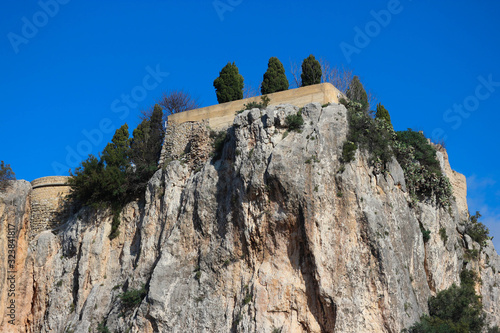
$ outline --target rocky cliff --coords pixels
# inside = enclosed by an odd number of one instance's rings
[[[398,332],[414,323],[427,309],[427,298],[454,283],[460,284],[459,274],[464,266],[479,273],[482,283],[476,285],[491,324],[500,324],[500,259],[490,241],[476,259],[467,258],[466,249],[480,248],[464,232],[466,204],[465,178],[450,168],[446,152],[437,153],[442,167],[450,179],[456,198],[450,209],[439,208],[427,201],[411,206],[402,168],[395,160],[389,165],[389,173],[378,173],[370,167],[365,154],[358,151],[354,162],[341,167],[339,160],[348,127],[346,109],[340,105],[308,104],[302,111],[305,123],[301,132],[288,132],[284,125],[286,116],[297,112],[298,108],[288,105],[245,111],[236,117],[219,159],[206,161],[201,168],[174,160],[156,173],[149,183],[144,200],[128,204],[122,212],[119,237],[108,239],[112,219],[109,211],[96,211],[86,208],[73,215],[56,231],[43,231],[28,244],[26,231],[29,227],[29,183],[18,182],[0,199],[1,224],[0,243],[1,328],[3,332],[103,332],[106,326],[111,332]],[[15,326],[10,323],[8,290],[9,264],[6,253],[15,244]],[[15,243],[9,241],[9,224],[15,225]],[[430,240],[424,244],[421,228],[430,229]]]

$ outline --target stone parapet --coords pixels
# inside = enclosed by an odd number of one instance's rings
[[[218,130],[231,126],[234,120],[236,112],[245,108],[244,105],[253,102],[261,103],[261,96],[258,96],[249,98],[220,104],[178,113],[168,116],[168,125],[175,123],[179,124],[187,122],[195,122],[208,119],[208,123],[211,129]],[[314,85],[268,94],[270,101],[269,105],[289,104],[300,107],[313,102],[317,102],[321,104],[334,103],[338,103],[343,94],[330,83],[323,83]]]
[[[36,235],[42,231],[54,228],[59,224],[58,215],[61,213],[64,206],[63,204],[66,197],[70,192],[70,187],[67,183],[69,177],[63,176],[53,176],[49,177],[45,177],[33,180],[31,183],[32,187],[31,198],[31,204],[30,227],[29,238],[31,239]]]

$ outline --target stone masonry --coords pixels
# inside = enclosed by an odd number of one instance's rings
[[[221,131],[231,126],[238,111],[244,109],[246,104],[253,102],[261,102],[261,96],[248,98],[173,114],[168,117],[168,123],[159,162],[160,167],[170,160],[180,159],[185,162],[190,161],[192,169],[197,169],[209,157],[211,150],[210,130]],[[313,102],[317,102],[321,104],[338,103],[340,98],[345,96],[329,82],[274,93],[266,95],[270,98],[270,105],[289,104],[300,107]]]
[[[70,193],[70,186],[66,183],[69,177],[63,176],[52,176],[50,177],[45,177],[33,180],[31,183],[32,186],[31,199],[30,231],[29,236],[30,240],[36,235],[42,231],[54,228],[58,225],[57,215],[62,212],[64,199]]]
[[[246,104],[253,102],[261,102],[261,96],[257,96],[248,98],[210,106],[178,113],[168,116],[168,124],[176,123],[179,124],[186,122],[192,122],[207,119],[210,127],[215,130],[221,130],[232,125],[236,111],[244,109]],[[330,83],[322,83],[278,92],[267,95],[270,100],[269,105],[290,104],[298,107],[302,107],[309,103],[316,102],[321,104],[338,103],[340,98],[346,96]]]
[[[190,166],[193,170],[199,168],[209,157],[212,150],[210,135],[210,129],[208,125],[208,120],[202,120],[204,121],[190,122],[179,124],[172,123],[167,126],[165,137],[159,164],[161,166],[170,160],[179,159],[184,162],[190,163]]]

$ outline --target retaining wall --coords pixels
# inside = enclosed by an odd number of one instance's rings
[[[195,122],[207,119],[211,129],[219,130],[231,126],[234,120],[236,112],[245,108],[244,105],[253,102],[261,102],[261,96],[254,97],[206,107],[178,113],[168,116],[168,124],[174,123],[179,124],[187,122]],[[269,105],[288,104],[294,105],[300,107],[312,102],[318,102],[322,104],[333,103],[338,103],[340,97],[344,95],[330,83],[319,84],[303,87],[270,94],[266,95],[271,99]]]

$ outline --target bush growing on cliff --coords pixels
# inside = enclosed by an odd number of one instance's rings
[[[133,308],[141,303],[144,298],[147,294],[147,291],[144,284],[143,283],[140,289],[132,289],[123,293],[118,296],[121,300],[123,305],[126,309],[130,309]]]
[[[232,64],[228,63],[220,72],[219,76],[215,79],[213,84],[216,90],[217,99],[219,103],[223,103],[241,99],[243,98],[243,77],[239,73],[238,69],[234,62]]]
[[[448,179],[443,173],[436,157],[436,150],[428,142],[422,133],[410,130],[397,132],[393,130],[389,115],[380,103],[377,108],[377,115],[373,119],[359,100],[363,100],[366,93],[354,93],[355,89],[351,87],[351,98],[358,98],[358,101],[340,99],[340,103],[346,106],[349,125],[347,139],[343,146],[341,162],[350,163],[354,158],[356,149],[360,148],[370,153],[370,162],[377,172],[383,171],[394,155],[403,169],[407,186],[413,202],[421,199],[428,198],[443,207],[449,207],[453,198],[451,185]]]
[[[301,127],[302,125],[303,127],[304,122],[301,111],[296,112],[298,113],[292,115],[288,115],[285,120],[286,126],[290,129],[288,130],[299,131]]]
[[[437,160],[436,155],[436,151],[428,142],[423,134],[409,129],[405,131],[396,132],[397,138],[394,144],[395,155],[405,174],[406,184],[414,201],[424,198],[429,198],[438,204],[443,207],[450,207],[453,196],[451,185],[448,179],[443,173]]]
[[[210,133],[210,138],[213,139],[212,146],[214,150],[212,155],[215,159],[216,160],[220,158],[221,157],[224,146],[228,139],[227,132],[223,130],[218,132],[212,131]]]
[[[133,132],[133,137],[130,144],[130,162],[134,164],[135,172],[128,172],[127,175],[129,182],[129,187],[128,191],[132,193],[141,193],[141,189],[144,189],[147,183],[157,169],[157,164],[160,157],[164,133],[162,119],[163,112],[160,106],[156,104],[150,118],[143,120]]]
[[[268,68],[266,72],[263,77],[263,83],[262,81],[261,91],[262,95],[264,95],[276,92],[283,91],[288,89],[289,85],[287,78],[285,74],[285,70],[283,64],[275,57],[270,57],[268,64]]]
[[[256,102],[254,101],[244,104],[244,109],[240,110],[236,112],[238,114],[246,110],[250,110],[254,108],[264,109],[268,106],[270,102],[270,98],[266,95],[262,95],[264,96],[261,96],[261,102]]]
[[[357,149],[357,144],[351,141],[345,141],[343,145],[342,154],[342,162],[345,163],[349,163],[354,160],[355,156],[355,153]]]
[[[395,136],[391,126],[381,119],[373,119],[363,108],[361,103],[357,102],[342,100],[348,111],[348,123],[349,125],[346,144],[344,143],[342,156],[343,162],[348,163],[354,159],[354,152],[358,147],[369,152],[371,156],[371,163],[379,169],[383,169],[385,164],[389,162],[393,155],[391,147]]]
[[[163,113],[160,107],[156,105],[150,119],[144,119],[133,132],[133,139],[129,138],[128,127],[126,123],[116,131],[111,142],[107,144],[99,158],[93,155],[89,155],[88,159],[82,162],[80,166],[70,173],[70,178],[68,182],[71,187],[70,199],[80,205],[98,208],[110,207],[113,215],[112,229],[109,237],[113,240],[118,234],[118,228],[120,223],[119,216],[125,204],[143,195],[147,183],[156,170],[161,148],[163,137],[162,119]]]
[[[110,331],[108,327],[106,325],[104,320],[103,322],[99,323],[97,327],[97,331],[101,333],[110,333]]]
[[[486,246],[486,241],[493,238],[489,236],[489,230],[483,223],[479,222],[479,218],[481,218],[481,214],[477,210],[475,215],[470,215],[467,222],[465,226],[465,233],[469,235],[471,239],[480,244],[481,248],[482,247]]]
[[[485,316],[479,296],[475,293],[474,286],[477,278],[474,272],[465,269],[461,274],[461,284],[459,287],[454,284],[446,290],[440,291],[437,295],[430,298],[428,302],[429,310],[429,315],[422,316],[419,321],[406,331],[410,333],[432,333],[436,332],[461,333],[471,332],[472,333],[481,333],[486,324]]]
[[[397,137],[397,141],[403,144],[408,147],[413,147],[414,149],[413,155],[415,160],[425,167],[431,172],[440,173],[442,172],[438,161],[436,155],[436,150],[428,142],[428,141],[422,133],[414,131],[410,129],[404,131],[400,131],[396,132]],[[398,159],[403,159],[408,157],[406,156],[399,156],[401,152],[396,152]],[[405,152],[401,153],[405,154]]]
[[[390,117],[389,113],[385,107],[380,103],[378,103],[376,109],[375,119],[379,119],[384,121],[392,128],[391,118]]]
[[[303,60],[301,68],[302,68],[301,79],[302,83],[302,87],[321,83],[322,71],[320,63],[315,58],[311,53],[307,58]]]
[[[361,110],[364,111],[368,111],[369,107],[368,95],[367,94],[361,82],[360,81],[358,76],[354,76],[350,83],[349,87],[346,92],[346,95],[351,101],[356,102],[361,104]]]
[[[12,170],[9,164],[5,164],[4,161],[0,161],[0,190],[2,190],[6,189],[9,184],[9,182],[16,179],[15,174]]]

